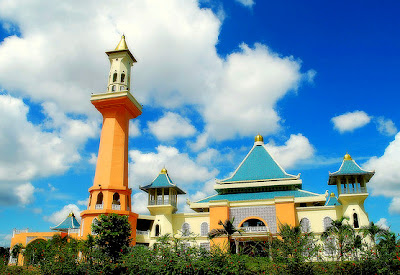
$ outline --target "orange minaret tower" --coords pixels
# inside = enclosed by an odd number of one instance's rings
[[[123,35],[115,50],[106,52],[110,61],[110,71],[108,81],[107,92],[100,94],[93,94],[90,101],[103,116],[103,123],[95,175],[93,186],[89,188],[90,197],[87,210],[81,213],[82,220],[81,225],[80,237],[85,237],[91,233],[91,226],[95,219],[101,214],[115,213],[128,216],[132,229],[132,236],[133,244],[135,244],[136,232],[137,214],[131,211],[131,190],[128,185],[128,156],[129,120],[139,116],[142,112],[142,107],[131,94],[129,90],[130,84],[130,71],[133,64],[136,60],[128,48],[125,39]]]

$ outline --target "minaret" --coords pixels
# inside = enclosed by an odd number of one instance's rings
[[[136,213],[131,212],[131,190],[128,186],[128,142],[129,120],[139,116],[142,112],[142,107],[131,94],[129,91],[130,79],[130,70],[132,66],[136,61],[126,45],[125,36],[122,36],[121,40],[115,50],[106,52],[110,61],[110,71],[107,92],[99,94],[93,94],[90,101],[103,116],[103,124],[102,128],[97,163],[93,186],[89,188],[90,197],[89,198],[88,209],[81,213],[82,220],[80,236],[85,237],[91,233],[91,224],[98,215],[103,214],[115,213],[129,216],[129,220],[132,228],[132,236],[133,244],[135,243],[137,215]]]
[[[347,152],[343,159],[343,161],[338,171],[329,174],[329,178],[328,185],[336,185],[338,193],[338,201],[341,205],[339,216],[344,216],[350,219],[349,223],[356,229],[358,229],[369,224],[368,216],[364,208],[364,200],[368,197],[367,184],[374,174],[374,171],[367,171],[361,168],[351,157]]]

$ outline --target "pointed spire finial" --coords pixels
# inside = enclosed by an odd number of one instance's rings
[[[124,50],[128,50],[128,47],[125,40],[125,35],[123,34],[119,43],[115,49],[115,51]]]

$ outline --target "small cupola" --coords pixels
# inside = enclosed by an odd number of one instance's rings
[[[263,136],[259,134],[255,137],[255,145],[263,145],[264,143]]]

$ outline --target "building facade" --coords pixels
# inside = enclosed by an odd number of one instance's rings
[[[142,112],[142,107],[130,93],[130,70],[136,60],[128,48],[123,35],[115,50],[106,52],[110,61],[110,69],[106,93],[91,95],[91,102],[103,117],[103,123],[95,175],[93,185],[89,189],[89,202],[86,210],[82,211],[80,225],[72,214],[59,225],[53,228],[53,232],[30,232],[26,230],[14,230],[10,248],[19,243],[25,246],[38,239],[49,239],[55,234],[68,234],[72,237],[81,239],[92,233],[91,226],[101,214],[115,213],[128,216],[132,229],[133,245],[153,245],[161,235],[170,234],[183,239],[187,244],[208,248],[214,245],[224,245],[227,241],[227,237],[214,238],[211,243],[207,236],[210,230],[221,227],[219,221],[232,220],[235,227],[242,229],[243,234],[232,236],[238,244],[256,239],[265,240],[278,234],[280,224],[301,225],[303,232],[312,232],[319,236],[335,220],[343,216],[349,217],[349,222],[356,230],[369,224],[368,215],[364,208],[364,201],[368,197],[367,184],[375,172],[363,170],[347,153],[338,171],[329,174],[328,185],[337,185],[337,196],[333,193],[319,194],[303,190],[301,176],[286,173],[270,154],[265,146],[261,135],[257,135],[252,148],[230,177],[214,182],[215,195],[193,202],[188,203],[193,212],[189,213],[177,213],[178,196],[186,193],[178,187],[169,176],[167,171],[164,167],[153,181],[140,189],[148,194],[148,203],[149,215],[138,215],[131,206],[131,190],[128,184],[128,154],[129,120],[138,117]],[[11,263],[21,262],[21,259],[10,259]]]

